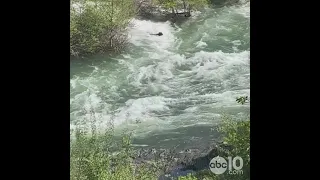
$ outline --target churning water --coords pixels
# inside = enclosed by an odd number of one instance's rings
[[[213,124],[218,123],[223,114],[235,115],[237,118],[249,113],[249,105],[240,105],[235,100],[237,96],[249,95],[250,91],[250,3],[240,6],[226,7],[215,9],[207,9],[202,12],[197,12],[187,21],[179,26],[173,25],[169,22],[156,22],[134,19],[129,31],[131,47],[128,51],[114,58],[106,57],[96,57],[86,61],[71,61],[70,88],[70,105],[71,129],[81,122],[89,124],[94,115],[99,123],[99,128],[109,127],[108,122],[113,121],[116,131],[128,130],[132,132],[137,139],[136,143],[140,145],[157,145],[162,146],[187,143],[202,140],[209,140],[213,134],[209,132]],[[153,36],[148,34],[162,31],[164,36]]]

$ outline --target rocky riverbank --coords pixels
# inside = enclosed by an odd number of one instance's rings
[[[172,177],[176,178],[180,176],[185,176],[190,173],[195,173],[204,170],[209,169],[209,164],[212,158],[219,156],[225,156],[227,152],[231,150],[231,147],[225,145],[220,142],[212,142],[206,146],[203,146],[185,149],[186,150],[166,149],[139,149],[134,162],[138,165],[143,164],[150,162],[156,162],[161,165],[158,167],[163,173],[159,176],[159,180],[171,180]]]

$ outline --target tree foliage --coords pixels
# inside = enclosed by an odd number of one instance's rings
[[[229,153],[229,155],[233,157],[238,156],[240,156],[243,160],[244,165],[242,171],[243,169],[243,173],[242,175],[238,177],[237,175],[236,179],[239,180],[245,180],[250,179],[250,120],[237,120],[233,119],[226,115],[223,119],[222,124],[218,127],[218,131],[220,131],[223,135],[223,142],[228,145],[232,147],[232,149]],[[248,96],[242,96],[236,100],[238,103],[243,104],[248,98]],[[229,176],[228,174],[224,174],[226,179],[234,179],[233,175]]]
[[[237,102],[243,105],[244,104],[248,101],[248,96],[240,96],[242,97],[238,97],[236,100]]]
[[[160,4],[163,8],[167,9],[172,10],[175,12],[179,9],[183,9],[185,13],[186,12],[189,12],[189,14],[191,10],[196,9],[203,7],[209,3],[209,1],[207,0],[155,0],[156,3]]]
[[[89,0],[77,1],[71,0],[70,19],[70,52],[72,56],[100,53],[111,51],[120,51],[123,49],[127,39],[126,32],[126,28],[130,22],[131,17],[135,14],[134,4],[132,0],[99,0],[87,1]]]

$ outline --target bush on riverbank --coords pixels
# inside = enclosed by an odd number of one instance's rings
[[[114,140],[110,132],[103,136],[98,136],[94,134],[90,135],[83,131],[77,128],[76,133],[76,139],[71,142],[70,152],[70,179],[73,180],[129,180],[152,179],[156,179],[157,172],[150,167],[143,165],[139,165],[133,164],[133,153],[132,148],[130,145],[130,136],[126,135],[123,136],[120,142]],[[111,150],[112,147],[118,150],[118,151]]]
[[[92,1],[84,0],[70,0],[71,5],[70,8],[70,56],[82,56],[107,52],[120,52],[125,46],[127,42],[127,38],[126,29],[135,13],[134,1],[130,0],[90,0]]]
[[[243,160],[242,174],[236,175],[234,175],[226,173],[222,174],[223,178],[223,179],[227,179],[232,180],[232,179],[239,180],[249,180],[250,178],[250,120],[243,120],[239,121],[231,119],[227,117],[226,117],[223,122],[219,127],[219,131],[223,134],[223,142],[233,148],[231,149],[232,150],[227,152],[228,156],[234,157],[238,156],[242,158]]]

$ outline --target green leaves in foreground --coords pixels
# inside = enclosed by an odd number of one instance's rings
[[[242,121],[232,119],[227,117],[226,116],[222,123],[219,127],[218,130],[222,133],[223,137],[223,142],[228,145],[232,147],[232,149],[229,153],[229,156],[236,157],[236,156],[240,156],[243,160],[243,174],[237,176],[233,175],[224,174],[225,178],[224,179],[234,179],[240,180],[244,179],[245,180],[250,179],[250,120],[240,120]]]
[[[227,118],[226,118],[218,129],[219,131],[223,133],[223,139],[224,143],[232,146],[233,148],[232,152],[235,155],[246,157],[250,156],[249,155],[250,147],[250,120],[240,121],[234,120]]]
[[[238,97],[236,100],[237,102],[243,105],[244,104],[248,101],[248,96],[240,96],[242,97]]]

